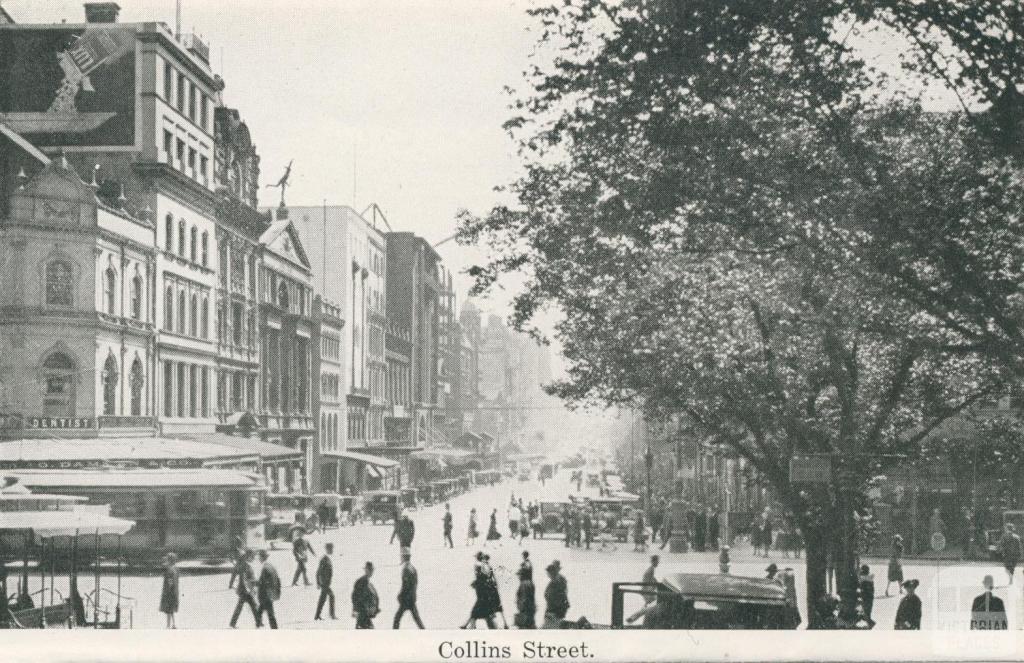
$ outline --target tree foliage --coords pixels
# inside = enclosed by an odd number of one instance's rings
[[[882,460],[911,452],[938,424],[998,390],[1024,366],[1019,320],[1024,189],[1016,160],[1020,105],[1007,103],[1021,82],[1021,11],[1015,3],[981,2],[981,10],[954,2],[722,1],[692,2],[569,0],[537,9],[541,49],[554,57],[528,72],[529,90],[518,98],[508,128],[519,141],[525,173],[511,188],[519,204],[478,217],[461,214],[462,241],[489,244],[492,261],[472,269],[481,292],[509,272],[526,272],[528,282],[515,301],[514,323],[527,329],[539,309],[555,305],[562,316],[556,330],[570,368],[556,393],[572,401],[642,405],[652,417],[684,413],[705,433],[748,459],[772,484],[808,537],[809,557],[819,555],[826,529],[853,503]],[[868,66],[848,42],[851,33],[885,28],[905,37],[909,47],[903,77],[894,80]],[[835,484],[816,489],[789,484],[787,462],[794,453],[827,453],[840,460]],[[925,85],[937,82],[953,90],[964,106],[956,112],[925,112],[917,97]],[[812,600],[824,584],[808,564]],[[912,75],[921,83],[912,90],[900,84]]]

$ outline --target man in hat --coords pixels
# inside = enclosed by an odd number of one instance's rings
[[[308,554],[315,554],[313,549],[309,542],[305,539],[303,529],[294,529],[294,539],[292,543],[293,555],[297,565],[292,584],[293,587],[297,585],[300,577],[302,578],[305,586],[310,586],[307,573],[306,565],[308,558]]]
[[[402,563],[401,568],[401,587],[398,596],[398,602],[399,606],[393,621],[393,629],[399,629],[401,620],[406,611],[410,611],[417,626],[421,629],[425,628],[419,615],[416,603],[417,599],[418,573],[411,563],[411,551],[407,548],[403,548],[401,554]]]
[[[371,561],[366,561],[364,574],[355,582],[351,598],[353,607],[353,615],[356,619],[356,629],[374,629],[373,619],[379,614],[379,597],[371,579],[375,568]]]
[[[568,598],[567,580],[560,574],[561,566],[559,560],[555,560],[545,568],[550,579],[544,593],[546,604],[544,623],[544,629],[558,629],[566,615],[570,606]]]
[[[259,607],[258,618],[261,620],[264,613],[266,613],[268,622],[271,629],[277,629],[278,627],[274,610],[274,602],[280,599],[281,593],[281,582],[277,570],[269,561],[269,553],[265,550],[260,550],[259,555],[262,566],[257,585]]]
[[[450,504],[446,502],[445,509],[445,513],[443,519],[443,530],[444,536],[443,543],[448,545],[449,548],[453,548],[454,544],[451,536],[453,528],[453,517],[450,508]]]
[[[248,605],[253,615],[257,627],[261,627],[261,619],[255,597],[256,591],[256,580],[254,571],[251,564],[254,558],[253,550],[245,550],[239,568],[238,582],[236,593],[238,599],[229,624],[231,628],[236,628],[238,619],[244,606]]]
[[[329,542],[325,544],[325,553],[320,560],[316,574],[316,582],[320,592],[314,620],[320,620],[323,607],[329,600],[329,614],[331,619],[337,619],[335,612],[335,596],[331,587],[331,583],[333,578],[333,562],[331,558],[333,551],[333,543]]]
[[[919,585],[918,579],[910,579],[905,581],[902,585],[906,592],[905,596],[901,599],[897,611],[894,626],[895,630],[920,630],[922,614],[922,604],[920,599],[916,594],[916,589]]]
[[[1007,630],[1009,625],[1003,600],[993,595],[992,591],[994,584],[992,575],[986,575],[983,580],[984,592],[972,601],[970,630]]]
[[[415,526],[408,513],[404,513],[401,517],[396,528],[398,538],[402,549],[410,549],[415,535]]]
[[[774,562],[769,564],[767,568],[765,569],[766,573],[766,579],[771,580],[775,580],[778,572],[778,567]]]

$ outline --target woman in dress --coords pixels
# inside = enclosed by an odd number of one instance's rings
[[[501,536],[497,529],[497,510],[493,509],[490,516],[489,529],[486,536],[486,540],[484,544],[486,547],[486,542],[500,540]]]
[[[494,628],[493,613],[488,604],[489,597],[487,591],[487,556],[482,552],[477,552],[474,567],[474,579],[470,586],[474,589],[476,598],[469,617],[466,622],[460,628],[465,629],[470,628],[475,629],[477,620],[484,619],[487,623],[489,628]]]
[[[915,591],[919,584],[918,580],[911,579],[904,582],[902,586],[906,591],[906,595],[902,598],[898,607],[894,626],[895,630],[920,630],[921,626],[922,610],[922,606],[920,598],[916,596]]]
[[[494,628],[494,614],[500,614],[503,624],[503,629],[508,629],[508,623],[504,614],[503,607],[496,577],[493,567],[489,563],[489,557],[485,553],[484,560],[486,564],[485,569],[485,593],[487,606],[490,612],[488,624],[490,628]]]
[[[162,588],[160,602],[160,611],[166,614],[166,628],[176,629],[175,615],[179,608],[179,572],[176,566],[176,554],[168,553],[164,559],[164,568]]]
[[[894,535],[890,549],[890,557],[888,565],[887,579],[887,583],[885,596],[888,597],[891,584],[895,581],[902,594],[903,572],[901,558],[903,551],[903,538],[898,534]]]
[[[468,529],[467,540],[467,546],[468,546],[475,542],[479,535],[477,523],[476,509],[472,508],[470,512]]]
[[[860,572],[858,576],[858,589],[864,614],[868,621],[872,621],[873,604],[875,591],[874,574],[870,572],[870,567],[865,564],[860,566]]]

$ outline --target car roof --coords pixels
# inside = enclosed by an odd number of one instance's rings
[[[707,574],[679,573],[665,575],[660,582],[669,590],[695,600],[736,602],[769,605],[785,605],[785,589],[774,581],[768,579],[724,574]]]

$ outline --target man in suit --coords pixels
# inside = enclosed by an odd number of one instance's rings
[[[567,581],[561,574],[561,566],[559,560],[555,560],[546,567],[549,579],[549,583],[544,593],[546,604],[544,623],[544,629],[559,629],[569,609]]]
[[[236,628],[238,619],[244,606],[248,605],[253,615],[257,628],[261,626],[261,619],[255,597],[256,591],[256,579],[252,564],[254,557],[253,550],[246,550],[239,564],[238,571],[238,584],[236,590],[238,599],[229,624],[231,628]]]
[[[415,526],[413,522],[407,514],[403,514],[399,521],[398,525],[396,529],[401,549],[410,549],[415,535]]]
[[[453,528],[453,517],[450,510],[450,504],[445,504],[445,513],[443,520],[444,544],[447,544],[449,548],[453,548],[454,544],[451,536]]]
[[[301,529],[294,530],[294,539],[292,543],[293,551],[293,556],[297,564],[295,573],[293,578],[292,587],[296,586],[300,576],[307,587],[309,583],[306,566],[309,554],[314,552],[312,547],[309,542],[305,539]]]
[[[354,584],[352,595],[353,616],[356,620],[356,629],[374,629],[373,618],[379,614],[379,599],[376,589],[370,580],[374,571],[374,565],[368,561],[365,565],[365,573]]]
[[[994,581],[992,575],[986,575],[983,580],[985,591],[972,601],[970,630],[1008,630],[1008,621],[1004,603],[999,597],[994,596],[992,592]]]
[[[269,555],[266,550],[260,550],[259,555],[262,567],[257,584],[258,602],[259,600],[258,618],[262,619],[263,614],[266,613],[268,622],[271,629],[277,629],[278,627],[274,610],[274,602],[280,599],[281,593],[281,581],[276,568],[268,561]]]
[[[393,629],[399,629],[401,619],[407,610],[411,613],[418,628],[425,629],[416,605],[417,596],[418,573],[411,563],[411,551],[407,548],[403,548],[401,555],[402,562],[401,569],[401,587],[398,596],[399,607],[393,621]]]
[[[335,612],[335,597],[331,585],[333,577],[333,561],[330,559],[334,548],[333,543],[329,542],[325,544],[325,553],[319,563],[316,574],[316,582],[320,592],[314,620],[320,620],[322,610],[325,604],[329,599],[329,614],[331,619],[337,619]]]

